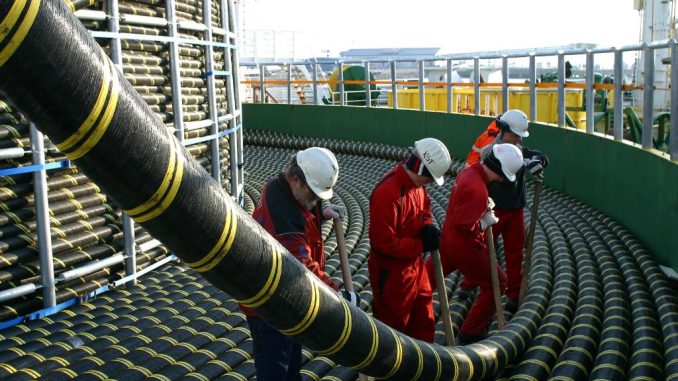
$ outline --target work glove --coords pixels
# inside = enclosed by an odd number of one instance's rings
[[[499,222],[499,220],[494,213],[493,209],[488,209],[486,213],[481,217],[480,221],[481,229],[485,230],[489,227]]]
[[[353,291],[340,290],[339,293],[341,296],[351,304],[356,307],[360,308],[360,305],[361,299],[359,294]]]
[[[525,159],[524,161],[524,165],[525,167],[532,175],[533,176],[538,179],[542,179],[543,177],[543,173],[544,167],[541,160],[534,158],[530,158],[532,159]]]
[[[435,225],[431,224],[426,224],[423,228],[421,233],[424,250],[424,252],[430,252],[439,248],[440,240],[440,231]]]
[[[339,219],[343,218],[346,214],[346,208],[340,205],[333,204],[329,204],[327,207],[323,208],[322,212],[323,216],[327,219]]]
[[[491,197],[488,197],[488,201],[487,210],[493,210],[495,207],[495,203]]]

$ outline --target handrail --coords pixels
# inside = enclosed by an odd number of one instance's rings
[[[500,113],[510,108],[511,94],[529,92],[530,102],[525,111],[531,121],[545,122],[537,114],[537,94],[555,91],[558,105],[553,110],[558,119],[546,121],[565,128],[573,118],[567,111],[583,112],[585,116],[578,127],[590,134],[599,133],[609,133],[616,140],[637,144],[644,149],[652,149],[653,113],[678,110],[678,96],[673,96],[675,89],[657,82],[653,70],[664,63],[654,57],[657,49],[669,49],[672,63],[678,62],[678,42],[673,39],[644,43],[639,43],[615,47],[589,47],[539,50],[531,49],[507,52],[469,53],[453,54],[423,59],[366,60],[337,60],[326,62],[313,61],[240,63],[244,67],[257,67],[258,78],[244,78],[240,83],[254,88],[266,86],[268,90],[279,86],[286,87],[289,95],[292,86],[309,86],[317,94],[319,87],[328,88],[334,99],[328,100],[327,104],[352,105],[403,108],[398,99],[398,92],[408,89],[419,89],[419,103],[409,107],[427,111],[425,92],[433,87],[447,90],[447,108],[439,110],[449,112],[469,112],[476,115]],[[643,56],[636,61],[636,66],[643,65],[645,74],[638,79],[639,83],[629,84],[619,80],[612,83],[595,83],[594,69],[597,55],[613,55],[613,78],[624,78],[624,53],[636,51]],[[624,92],[643,92],[636,105],[650,105],[641,112],[644,120],[641,139],[632,141],[624,139],[623,109],[629,105],[625,104]],[[319,65],[323,66],[332,65],[339,70],[338,75],[328,80],[321,80],[317,74],[310,79],[268,75],[267,68],[278,67],[307,66],[310,72],[317,73]],[[537,57],[549,57],[557,59],[555,82],[538,82],[535,61]],[[585,56],[586,77],[573,81],[566,78],[566,56]],[[666,149],[669,160],[678,161],[678,117],[671,119],[667,144],[659,147]],[[481,74],[480,60],[502,60],[495,70],[502,72],[501,82],[484,82]],[[366,67],[368,72],[374,73],[376,67],[384,71],[384,78],[372,79],[367,74],[364,79],[344,79],[343,71],[351,65]],[[469,82],[451,81],[453,61],[473,61]],[[509,59],[529,59],[528,80],[511,78]],[[469,107],[459,107],[460,99],[451,97],[455,88],[471,88],[473,97],[464,101]],[[602,127],[603,131],[595,132],[595,111],[607,114],[613,128],[607,132],[607,125]],[[670,110],[658,110],[653,104],[658,92],[670,93]],[[434,68],[436,73],[447,72],[447,80],[427,81],[425,73]],[[568,92],[581,92],[583,101],[575,106],[567,102]],[[405,63],[409,63],[410,78],[397,78],[395,67],[402,71]],[[383,98],[374,99],[374,86],[380,94],[392,95],[388,106]],[[606,99],[598,107],[594,101],[602,93]],[[304,103],[303,99],[292,101],[289,96],[286,103]],[[678,74],[677,65],[671,65],[671,74]],[[361,86],[361,90],[348,89],[346,85]],[[613,104],[609,108],[607,102],[608,96]],[[320,104],[314,96],[312,104]],[[285,103],[284,99],[276,99],[277,103]],[[495,89],[499,90],[498,95],[491,92]],[[481,101],[489,106],[480,107]],[[390,66],[390,79],[387,75]],[[470,101],[476,106],[470,107]]]

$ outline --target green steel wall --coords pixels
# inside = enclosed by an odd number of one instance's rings
[[[545,184],[596,207],[624,224],[650,249],[660,263],[678,271],[678,229],[674,224],[678,219],[678,163],[671,162],[653,151],[645,151],[629,144],[617,142],[597,135],[590,135],[574,130],[535,124],[530,128],[531,136],[524,141],[525,145],[548,153],[552,164],[546,173]],[[477,135],[482,132],[491,119],[469,115],[352,107],[244,104],[243,109],[244,127],[250,129],[270,130],[307,136],[326,137],[357,141],[370,141],[410,147],[414,140],[428,136],[437,138],[445,142],[454,157],[465,158]]]

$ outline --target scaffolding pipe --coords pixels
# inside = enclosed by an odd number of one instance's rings
[[[56,292],[55,288],[53,259],[47,190],[46,171],[42,169],[33,173],[37,230],[41,282],[44,286],[43,289],[43,305],[45,309],[56,305]],[[33,152],[32,158],[33,164],[43,166],[45,163],[43,135],[32,122],[30,125],[30,136],[32,152]]]
[[[98,261],[92,262],[80,267],[62,272],[57,277],[57,282],[66,282],[77,278],[82,277],[100,270],[104,268],[110,267],[118,264],[124,262],[124,255],[120,253],[104,259]]]

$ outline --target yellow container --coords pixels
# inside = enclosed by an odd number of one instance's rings
[[[539,89],[537,93],[537,100],[536,121],[554,124],[558,124],[557,103],[557,89]],[[480,102],[480,114],[494,116],[502,112],[502,96],[500,87],[481,87]],[[452,87],[452,113],[473,113],[475,108],[474,88],[460,88]],[[447,88],[425,88],[425,110],[447,112]],[[530,98],[528,90],[521,90],[509,89],[509,108],[522,110],[529,115],[530,107]],[[419,100],[419,89],[404,89],[398,91],[398,107],[408,109],[420,109]],[[584,91],[579,89],[566,91],[566,108],[581,108],[583,104]],[[568,114],[578,129],[586,129],[586,112],[578,111],[568,111]],[[392,94],[388,92],[388,105],[392,108]]]

